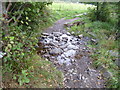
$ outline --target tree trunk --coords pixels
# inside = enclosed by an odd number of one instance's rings
[[[2,19],[1,21],[2,15],[2,2],[0,0],[0,52],[2,48],[2,42],[1,44],[2,38]]]
[[[2,17],[2,2],[0,0],[0,17],[1,19]],[[0,18],[0,31],[1,30],[2,22]]]
[[[4,19],[2,23],[2,25],[3,37],[8,35],[8,29],[7,25],[8,27],[7,19],[4,17],[3,16]],[[6,2],[2,2],[2,14],[8,15],[7,14],[6,5]]]
[[[99,2],[97,2],[97,12],[96,10],[97,13],[96,14],[97,18],[95,19],[99,20]]]

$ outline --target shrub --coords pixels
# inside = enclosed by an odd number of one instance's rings
[[[101,3],[97,3],[96,5],[96,9],[95,7],[94,9],[88,8],[89,10],[89,14],[88,15],[92,21],[96,21],[96,20],[104,22],[109,21],[110,17],[109,19],[110,16],[109,15],[110,13],[108,7],[107,9],[108,4],[105,2]]]
[[[28,76],[30,75],[25,73],[28,72],[30,66],[29,65],[30,59],[26,59],[29,58],[34,54],[35,50],[34,46],[37,44],[37,39],[36,34],[37,36],[38,27],[42,26],[44,24],[42,23],[47,23],[47,17],[49,16],[49,12],[47,12],[46,7],[48,5],[52,3],[46,2],[25,2],[27,3],[19,2],[14,2],[9,10],[7,14],[8,14],[9,18],[7,19],[9,22],[10,18],[12,20],[5,26],[4,26],[2,34],[3,34],[3,40],[4,44],[3,47],[3,51],[7,53],[5,57],[3,59],[3,68],[5,72],[10,72],[14,74],[20,74],[22,75],[18,75],[18,81],[21,85],[24,83],[28,83],[29,81]],[[6,9],[8,4],[9,6],[9,3],[6,3]],[[4,72],[3,74],[5,74]],[[26,80],[23,80],[24,79]]]

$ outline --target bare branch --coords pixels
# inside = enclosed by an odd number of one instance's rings
[[[8,20],[7,23],[9,23],[14,19],[12,18]]]
[[[11,12],[12,12],[16,5],[16,2],[15,5],[13,4],[14,5],[10,11]]]
[[[21,13],[17,18],[17,19],[14,23],[14,25],[16,25],[18,20],[21,18]]]
[[[19,15],[13,24],[16,25],[18,20],[21,18],[21,14],[19,14]],[[18,9],[17,11],[18,13],[21,9],[25,4],[21,5]],[[12,18],[7,21],[5,22],[8,23],[9,23],[14,19]],[[13,16],[11,17],[16,17],[17,15]],[[13,7],[13,9],[14,9],[14,8]]]
[[[11,6],[12,6],[12,3],[10,1],[9,3],[6,10],[8,12],[9,11]]]

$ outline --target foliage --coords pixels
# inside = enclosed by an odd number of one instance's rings
[[[4,78],[3,82],[8,85],[6,85],[9,89],[9,87],[12,88],[54,88],[58,86],[58,84],[60,88],[61,87],[64,85],[62,83],[63,77],[62,73],[56,69],[52,63],[46,59],[42,58],[38,55],[36,54],[38,53],[33,53],[35,54],[30,57],[25,59],[27,60],[30,60],[29,64],[29,68],[26,70],[22,70],[22,72],[18,74],[13,73],[15,74],[14,75],[10,73],[8,75],[8,72],[5,73],[3,77],[4,77]],[[19,81],[19,84],[16,83],[16,81]],[[12,78],[11,77],[12,76],[14,80],[13,81]],[[12,81],[13,82],[9,83],[11,81],[11,79]]]
[[[19,77],[18,80],[19,84],[20,82],[20,86],[24,84],[25,83],[29,83],[30,81],[28,77],[26,76],[28,75],[27,70],[22,70],[22,74],[20,75],[16,75]],[[16,79],[15,75],[13,79]]]
[[[59,84],[59,87],[62,87],[62,83],[63,77],[62,73],[56,69],[52,63],[46,59],[42,58],[39,58],[41,57],[35,54],[31,59],[32,61],[30,65],[31,69],[32,68],[31,72],[34,72],[35,78],[33,78],[31,77],[32,80],[30,82],[32,85],[32,87],[37,88],[37,87],[42,88],[54,88],[58,86]]]
[[[108,7],[108,3],[106,2],[100,3],[96,2],[98,3],[94,3],[98,6],[96,8],[92,9],[89,8],[90,13],[89,14],[91,20],[94,21],[96,20],[106,22],[104,21],[109,21],[110,17],[110,15],[109,17],[110,13]]]
[[[25,59],[31,57],[33,54],[34,56],[35,46],[36,44],[37,46],[37,33],[39,30],[38,26],[39,27],[40,27],[46,23],[51,21],[47,21],[49,14],[49,13],[46,7],[48,5],[52,3],[46,2],[13,2],[12,5],[7,14],[8,14],[9,18],[5,20],[11,20],[8,24],[4,24],[8,26],[3,26],[3,30],[4,29],[2,33],[3,35],[3,39],[4,43],[3,47],[3,51],[7,53],[5,57],[3,59],[3,67],[6,72],[12,72],[12,74],[18,74],[17,77],[18,77],[18,81],[20,84],[21,85],[29,82],[29,80],[28,76],[31,75],[26,73],[29,71],[29,62],[32,60],[28,59]],[[9,3],[7,3],[6,6],[6,8],[8,4],[9,6]],[[4,28],[5,27],[7,28]]]

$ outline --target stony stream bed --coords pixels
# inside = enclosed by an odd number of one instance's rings
[[[62,71],[64,75],[64,87],[67,88],[103,88],[104,86],[104,81],[102,75],[101,75],[99,70],[95,70],[92,66],[92,61],[90,57],[91,49],[86,46],[87,44],[87,40],[83,35],[75,36],[71,34],[68,32],[62,33],[64,32],[54,32],[50,33],[42,33],[41,37],[39,37],[39,42],[38,44],[40,49],[39,50],[39,55],[40,53],[42,57],[46,58],[52,62],[58,70]]]
[[[42,57],[46,58],[53,63],[56,68],[62,72],[63,72],[64,76],[64,80],[63,81],[64,85],[65,86],[61,88],[105,88],[105,81],[103,78],[103,76],[99,70],[92,67],[92,60],[90,57],[90,53],[92,53],[92,49],[88,47],[87,46],[88,42],[91,41],[93,42],[91,38],[89,38],[85,37],[81,34],[77,36],[68,32],[64,27],[64,25],[68,23],[72,23],[74,21],[79,19],[80,21],[80,18],[76,17],[78,18],[68,19],[63,18],[55,22],[54,25],[48,28],[42,33],[41,37],[38,38],[39,42],[38,44],[39,48],[38,52]],[[62,87],[57,86],[60,88]],[[95,40],[94,41],[95,43]]]

